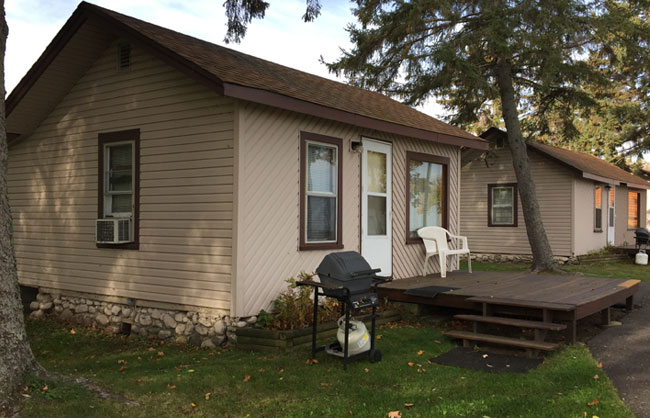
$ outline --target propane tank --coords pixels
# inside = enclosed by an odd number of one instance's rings
[[[370,350],[370,338],[365,324],[361,321],[350,318],[349,324],[348,343],[348,355],[352,355],[361,353]],[[343,316],[336,321],[338,325],[337,338],[342,350],[344,350],[345,338],[345,316]]]
[[[639,265],[647,265],[648,263],[648,256],[645,252],[644,250],[641,250],[636,254],[635,259],[635,263]]]

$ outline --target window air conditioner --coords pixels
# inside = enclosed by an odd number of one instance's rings
[[[110,218],[106,219],[97,219],[96,224],[96,243],[113,244],[120,244],[133,242],[133,232],[132,219],[128,218]]]

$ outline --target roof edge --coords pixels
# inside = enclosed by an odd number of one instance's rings
[[[265,90],[228,83],[223,83],[223,95],[230,97],[270,106],[299,113],[348,124],[359,127],[421,139],[433,142],[482,150],[486,150],[490,147],[488,141],[477,137],[477,139],[464,138],[451,135],[407,126],[392,122],[384,121],[361,115],[351,113],[341,110],[294,98]]]

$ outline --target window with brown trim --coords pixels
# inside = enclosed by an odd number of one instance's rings
[[[503,184],[488,184],[488,227],[518,227],[518,208],[517,183],[505,183]]]
[[[342,238],[342,139],[306,132],[300,132],[300,239],[299,250],[343,249]]]
[[[422,240],[417,236],[417,230],[426,226],[439,226],[447,228],[448,218],[448,172],[449,158],[414,152],[407,152],[406,194],[407,234],[406,243],[418,243]]]
[[[139,177],[140,155],[140,129],[99,133],[98,141],[98,220],[130,220],[129,242],[116,244],[100,243],[96,244],[98,248],[108,248],[139,249]]]
[[[603,190],[602,186],[595,186],[594,191],[594,232],[602,232],[602,194]]]
[[[640,220],[641,216],[640,211],[640,198],[641,194],[636,191],[628,191],[628,229],[635,229],[640,227]]]

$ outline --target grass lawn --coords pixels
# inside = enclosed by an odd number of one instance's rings
[[[564,265],[559,267],[571,273],[581,273],[587,276],[612,278],[627,279],[637,279],[643,281],[650,282],[650,265],[637,265],[631,261],[627,262],[605,262],[589,263],[574,265]],[[503,263],[496,263],[474,262],[473,260],[472,265],[473,270],[480,271],[525,271],[531,267],[527,264]],[[461,270],[466,270],[467,266],[466,262],[461,262]]]
[[[586,347],[568,347],[547,357],[541,366],[525,374],[492,374],[429,363],[428,359],[454,348],[454,343],[441,336],[439,328],[431,324],[403,324],[381,328],[377,343],[385,358],[375,365],[365,361],[353,363],[345,373],[339,359],[320,353],[317,364],[306,364],[310,357],[307,349],[287,354],[260,354],[228,349],[202,350],[130,338],[105,336],[95,331],[71,327],[57,322],[28,320],[28,327],[32,348],[40,363],[54,374],[90,377],[95,383],[138,402],[141,406],[128,406],[112,400],[103,400],[76,385],[37,380],[29,381],[22,405],[22,417],[175,417],[182,416],[207,417],[385,417],[391,411],[400,411],[402,417],[593,417],[634,417],[618,396],[609,379],[597,366]]]

